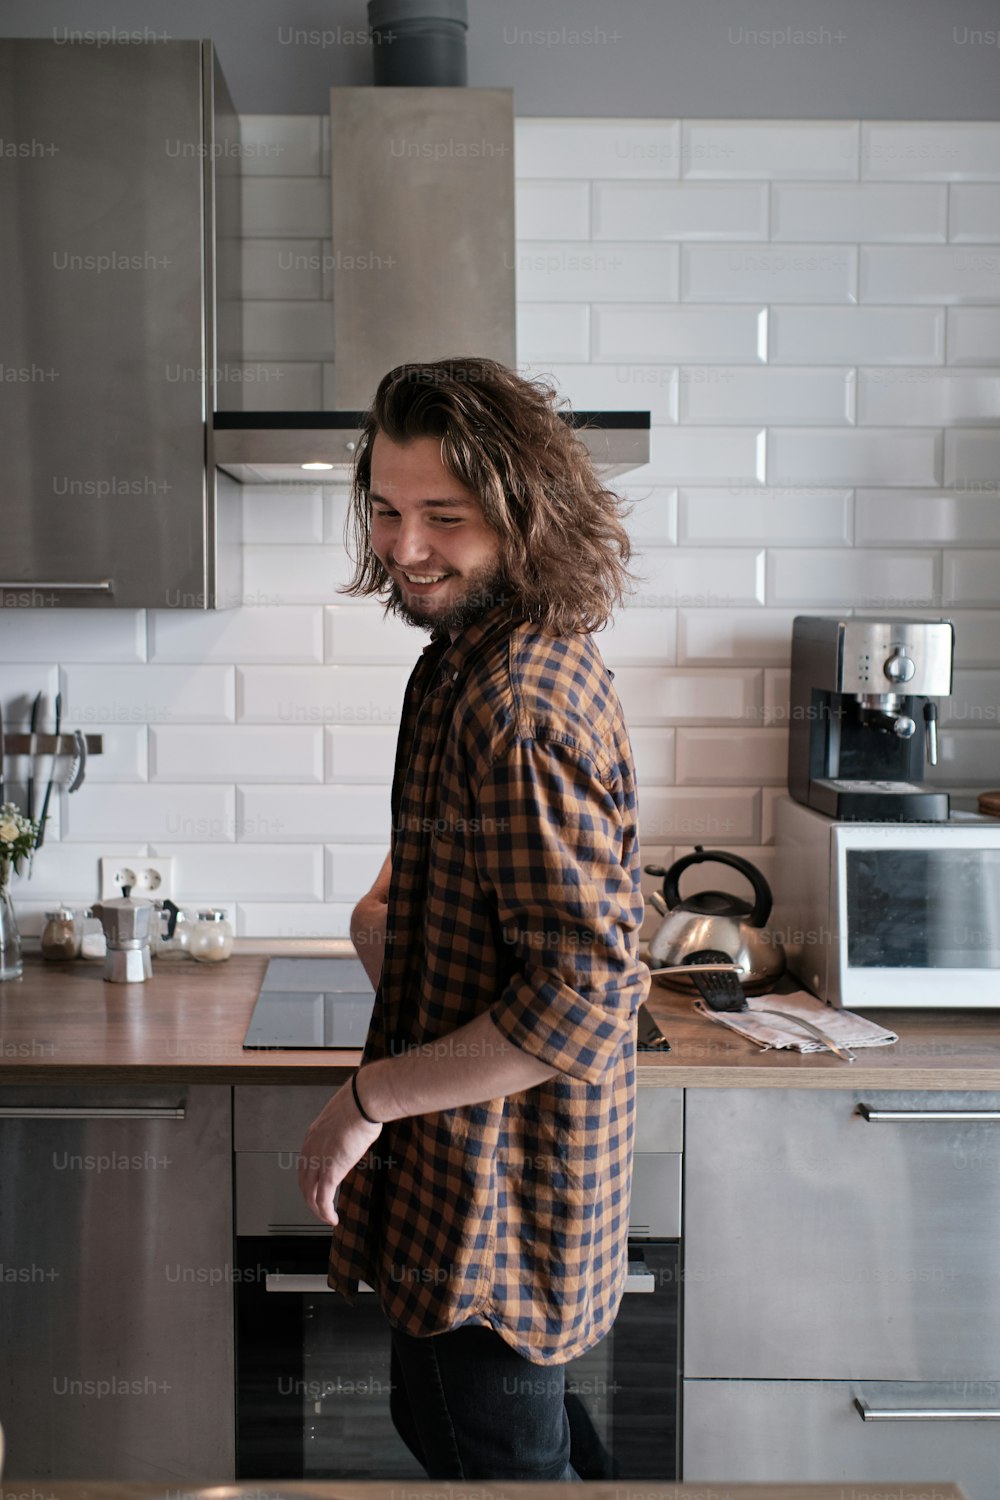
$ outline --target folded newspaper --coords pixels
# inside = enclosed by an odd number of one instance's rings
[[[764,1049],[793,1049],[805,1053],[830,1050],[810,1033],[797,1027],[794,1022],[767,1015],[754,1016],[754,1009],[783,1011],[800,1017],[826,1034],[839,1046],[849,1049],[860,1047],[889,1045],[898,1041],[897,1034],[849,1011],[828,1006],[803,990],[785,994],[768,994],[747,998],[748,1011],[742,1012],[719,1012],[711,1010],[701,998],[695,1000],[694,1007],[698,1012],[736,1031],[759,1044]]]

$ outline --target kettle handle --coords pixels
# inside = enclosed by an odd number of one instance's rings
[[[748,860],[727,851],[705,851],[704,846],[696,845],[693,853],[676,860],[666,872],[660,867],[645,866],[646,872],[664,876],[663,897],[670,910],[680,903],[679,878],[689,867],[706,862],[724,864],[738,871],[751,883],[754,893],[754,904],[747,920],[753,927],[763,927],[769,917],[773,903],[772,892],[766,879],[760,870]]]

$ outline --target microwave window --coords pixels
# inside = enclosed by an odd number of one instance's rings
[[[987,969],[1000,968],[1000,849],[948,849],[847,850],[847,961],[852,968],[916,968]]]

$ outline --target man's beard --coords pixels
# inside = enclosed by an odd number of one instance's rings
[[[512,591],[500,568],[488,567],[465,574],[466,590],[446,609],[422,608],[418,599],[412,607],[405,599],[398,581],[393,578],[389,609],[407,623],[419,629],[443,631],[455,637],[493,607],[512,598]]]

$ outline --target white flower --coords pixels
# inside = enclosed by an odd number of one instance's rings
[[[0,840],[7,843],[11,843],[15,841],[19,835],[20,831],[15,821],[11,818],[7,818],[0,822]]]

